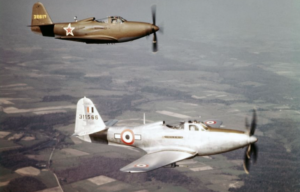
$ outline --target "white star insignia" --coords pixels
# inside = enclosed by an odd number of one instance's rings
[[[66,36],[70,35],[69,34],[73,36],[74,36],[73,32],[72,32],[75,28],[76,27],[71,27],[71,24],[69,23],[68,27],[66,27],[62,28],[66,31]]]

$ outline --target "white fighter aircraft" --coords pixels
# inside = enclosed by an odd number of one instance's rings
[[[247,131],[242,131],[220,128],[222,122],[218,120],[208,120],[203,122],[195,121],[182,122],[179,126],[174,126],[166,125],[164,121],[133,127],[110,127],[115,122],[109,122],[105,124],[93,103],[90,99],[84,97],[78,101],[77,106],[75,128],[75,132],[73,135],[84,141],[89,142],[104,143],[110,145],[138,149],[147,153],[140,158],[120,169],[121,171],[133,173],[150,171],[162,167],[176,167],[178,162],[198,156],[204,156],[218,154],[241,148],[246,147],[244,162],[244,169],[248,174],[251,155],[254,163],[257,157],[257,148],[255,144],[257,138],[253,136],[256,126],[256,113],[254,109],[253,114],[252,124],[249,126],[246,118],[246,125]]]

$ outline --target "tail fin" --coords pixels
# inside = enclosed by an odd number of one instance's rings
[[[31,26],[31,31],[36,33],[41,34],[44,36],[54,37],[54,25],[49,16],[45,8],[42,3],[38,2],[33,5],[32,14],[32,18],[30,28]]]
[[[32,14],[31,26],[32,25],[38,25],[53,24],[44,6],[41,2],[38,2],[33,5]]]
[[[77,104],[76,118],[75,125],[75,131],[74,135],[79,137],[95,133],[106,129],[106,126],[103,121],[96,108],[91,100],[85,97],[81,99],[80,99]]]

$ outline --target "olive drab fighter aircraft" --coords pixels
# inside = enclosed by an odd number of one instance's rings
[[[138,22],[128,21],[123,18],[119,16],[111,16],[101,19],[97,19],[94,17],[92,17],[77,21],[77,17],[74,16],[75,22],[58,23],[53,23],[50,17],[42,3],[38,2],[33,5],[31,25],[28,27],[31,27],[31,31],[50,37],[55,37],[56,39],[73,41],[82,42],[89,44],[110,44],[126,42],[131,41],[153,34],[153,39],[152,48],[153,52],[156,52],[158,48],[157,41],[156,31],[159,31],[159,27],[155,25],[156,21],[156,7],[152,5],[152,17],[153,23]]]
[[[145,155],[122,168],[120,170],[124,172],[137,173],[150,171],[162,167],[176,167],[180,164],[182,165],[189,159],[199,156],[204,156],[218,154],[241,148],[246,147],[244,158],[244,168],[246,173],[249,173],[250,160],[253,158],[253,162],[255,163],[258,151],[255,143],[257,139],[254,135],[256,124],[256,113],[254,109],[253,114],[253,118],[250,126],[246,120],[246,131],[242,131],[220,128],[222,123],[220,120],[192,121],[181,122],[178,126],[167,125],[164,121],[133,127],[112,127],[114,122],[105,124],[93,103],[90,99],[84,97],[78,101],[77,106],[75,125],[75,132],[73,135],[82,140],[88,142],[99,143],[139,150],[145,152]]]

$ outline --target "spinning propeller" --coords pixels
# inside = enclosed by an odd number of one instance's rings
[[[156,25],[156,5],[154,5],[151,7],[152,13],[152,25],[153,23],[152,31],[153,35],[152,50],[153,52],[157,52],[158,50],[158,42],[156,32],[157,31],[161,29],[157,26]],[[162,33],[162,30],[161,31]]]
[[[257,163],[256,162],[258,155],[258,149],[255,143],[252,143],[251,145],[250,143],[246,149],[244,156],[244,169],[247,174],[249,174],[250,162],[250,160],[253,160],[253,163]],[[245,120],[245,124],[246,128],[249,132],[249,134],[250,138],[253,134],[254,135],[256,127],[256,112],[257,111],[253,110],[253,115],[251,125],[249,125],[247,117]]]

